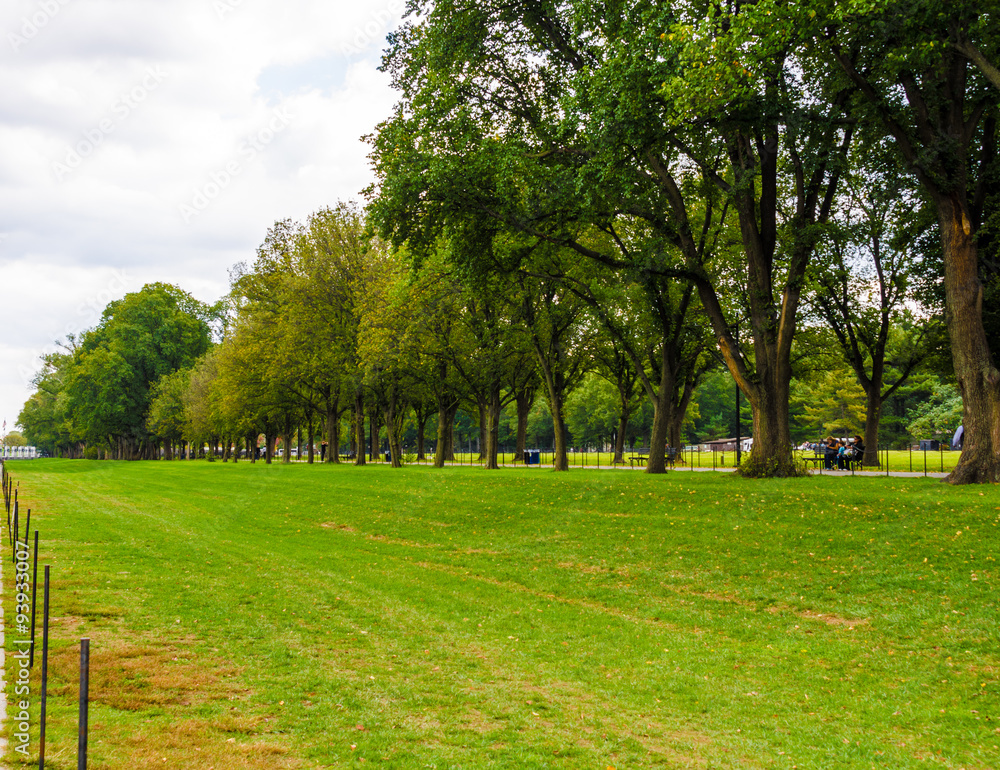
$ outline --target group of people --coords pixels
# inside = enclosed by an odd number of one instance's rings
[[[863,439],[859,434],[851,439],[837,439],[831,436],[826,439],[823,444],[824,468],[828,470],[849,470],[851,462],[860,462],[863,457],[865,449]]]

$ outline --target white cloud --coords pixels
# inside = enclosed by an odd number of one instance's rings
[[[371,180],[366,145],[359,139],[389,114],[395,96],[377,67],[385,34],[399,22],[403,0],[378,0],[368,3],[259,0],[8,0],[0,9],[0,154],[0,353],[0,417],[12,425],[28,393],[23,374],[54,341],[93,325],[98,316],[80,309],[118,297],[154,280],[174,283],[209,302],[227,290],[227,270],[238,260],[251,259],[268,226],[280,217],[303,219],[312,211],[341,199],[355,199]],[[181,208],[206,190],[215,194],[187,223]],[[127,287],[114,283],[115,270],[128,276]]]

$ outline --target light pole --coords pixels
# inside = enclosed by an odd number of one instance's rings
[[[741,459],[741,446],[740,403],[740,389],[737,381],[736,386],[736,466],[739,466]],[[738,336],[738,321],[734,327],[734,335],[737,348],[739,343]]]

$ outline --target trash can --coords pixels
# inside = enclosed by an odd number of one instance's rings
[[[921,451],[938,451],[940,443],[938,440],[920,440],[919,447]]]
[[[536,449],[530,449],[524,451],[523,461],[525,465],[540,465],[540,450]]]

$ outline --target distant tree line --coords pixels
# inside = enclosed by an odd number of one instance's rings
[[[697,303],[676,336],[677,355],[664,342],[665,321],[642,303],[643,288],[596,269],[585,275],[558,264],[559,253],[536,257],[535,270],[471,276],[453,264],[446,244],[418,263],[369,234],[358,208],[345,204],[316,212],[303,224],[280,220],[271,227],[253,262],[232,268],[230,294],[214,306],[204,305],[173,286],[154,284],[109,305],[97,327],[66,343],[63,352],[48,356],[19,419],[32,443],[56,455],[137,459],[199,457],[206,451],[227,460],[255,456],[262,437],[264,458],[291,461],[291,448],[303,443],[308,461],[341,462],[343,451],[358,465],[384,447],[395,466],[408,454],[421,459],[433,452],[437,466],[454,459],[457,447],[476,446],[486,467],[497,467],[501,445],[520,456],[530,446],[556,447],[557,461],[567,468],[569,446],[612,449],[618,462],[632,446],[651,446],[658,413],[669,412],[666,441],[671,445],[748,433],[752,420],[746,399],[737,424],[733,380],[697,323]],[[862,431],[868,416],[864,392],[830,329],[817,324],[803,332],[789,407],[796,440]],[[942,377],[931,347],[910,348],[922,329],[904,312],[892,322],[886,380],[900,384],[888,401],[896,410],[885,418],[889,438],[907,442],[910,422],[926,436],[948,430],[956,419],[956,391]],[[681,283],[657,295],[662,307],[686,300]],[[914,356],[926,363],[912,378]]]

